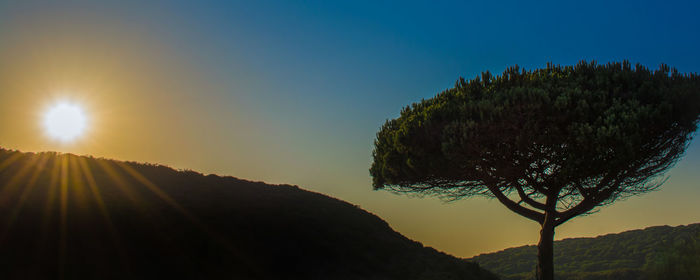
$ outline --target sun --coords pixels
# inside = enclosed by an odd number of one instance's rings
[[[45,113],[43,120],[44,129],[47,135],[54,139],[65,143],[74,141],[84,133],[87,125],[87,118],[82,107],[77,104],[69,102],[58,102],[49,108]]]

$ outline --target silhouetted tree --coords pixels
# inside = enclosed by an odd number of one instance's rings
[[[470,81],[459,78],[454,88],[402,109],[399,117],[385,123],[376,136],[371,172],[374,189],[387,189],[395,192],[437,196],[454,200],[466,197],[483,196],[495,198],[512,211],[541,225],[538,255],[537,275],[539,279],[553,279],[552,247],[555,227],[576,216],[590,213],[600,206],[610,204],[619,199],[653,190],[663,183],[662,175],[682,156],[697,127],[700,111],[700,80],[696,74],[681,74],[665,65],[653,72],[638,64],[634,69],[626,62],[603,65],[581,62],[575,66],[560,67],[548,64],[546,68],[532,71],[520,71],[517,66],[507,69],[501,76],[495,77],[488,72]]]

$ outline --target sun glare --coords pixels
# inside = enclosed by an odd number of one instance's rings
[[[50,107],[44,116],[43,122],[46,133],[53,139],[63,142],[70,142],[81,136],[86,128],[87,122],[86,116],[82,108],[77,104],[66,102],[60,102]]]

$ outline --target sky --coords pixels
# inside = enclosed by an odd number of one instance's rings
[[[345,200],[381,217],[403,235],[460,258],[538,242],[538,225],[513,213],[494,200],[475,198],[446,203],[434,198],[416,198],[372,190],[369,171],[374,136],[385,120],[397,117],[402,107],[452,87],[459,77],[471,78],[484,71],[498,73],[515,64],[529,70],[543,67],[548,63],[567,65],[593,60],[603,63],[625,59],[655,69],[663,62],[683,72],[700,72],[699,1],[588,1],[572,3],[565,1],[472,1],[219,1],[0,1],[0,147],[25,151],[57,151],[123,160],[164,164],[176,168],[238,177],[255,181],[291,184]],[[678,225],[700,222],[700,173],[700,141],[694,141],[679,164],[667,174],[670,178],[661,190],[622,201],[589,216],[576,218],[557,228],[555,239],[598,235],[657,225]],[[81,104],[90,120],[85,135],[73,142],[63,143],[49,139],[41,126],[42,115],[54,103],[64,100]]]

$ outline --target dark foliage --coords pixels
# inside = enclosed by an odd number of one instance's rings
[[[556,280],[594,280],[693,279],[700,279],[700,223],[691,225],[674,227],[660,226],[591,238],[574,238],[554,242],[554,259]],[[537,261],[536,256],[537,250],[535,246],[525,246],[477,256],[471,260],[509,280],[533,280],[533,268]]]
[[[0,279],[353,279],[496,279],[493,275],[473,264],[423,246],[393,231],[383,220],[348,203],[289,185],[273,185],[187,171],[177,171],[167,167],[52,153],[31,154],[0,149]]]
[[[700,230],[697,230],[695,238],[679,239],[674,239],[672,245],[663,250],[653,261],[647,264],[647,272],[649,280],[680,279],[700,279]]]
[[[567,67],[549,65],[545,68],[532,71],[522,71],[516,66],[495,77],[487,72],[470,81],[459,79],[454,88],[402,109],[400,117],[386,122],[377,134],[370,171],[375,189],[386,189],[399,193],[434,195],[453,200],[475,196],[495,198],[510,210],[541,225],[537,271],[538,279],[553,280],[552,243],[556,227],[577,216],[592,213],[597,207],[610,204],[619,199],[651,191],[663,184],[662,175],[680,159],[691,140],[700,119],[700,76],[693,74],[681,74],[665,65],[653,72],[638,64],[633,68],[626,62],[601,65],[583,62]]]
[[[487,72],[470,81],[460,79],[453,88],[403,109],[399,118],[386,122],[376,136],[371,172],[375,188],[403,192],[436,195],[451,199],[480,195],[497,198],[513,211],[541,223],[547,206],[544,200],[549,197],[556,202],[556,224],[560,224],[575,216],[589,212],[596,206],[608,204],[619,198],[646,192],[659,186],[660,181],[654,180],[681,157],[697,126],[700,115],[700,77],[694,74],[683,75],[665,65],[653,72],[638,64],[634,69],[627,62],[602,65],[582,62],[575,66],[554,66],[532,71],[522,71],[516,66],[495,77]],[[505,195],[515,193],[520,201],[510,201]]]

